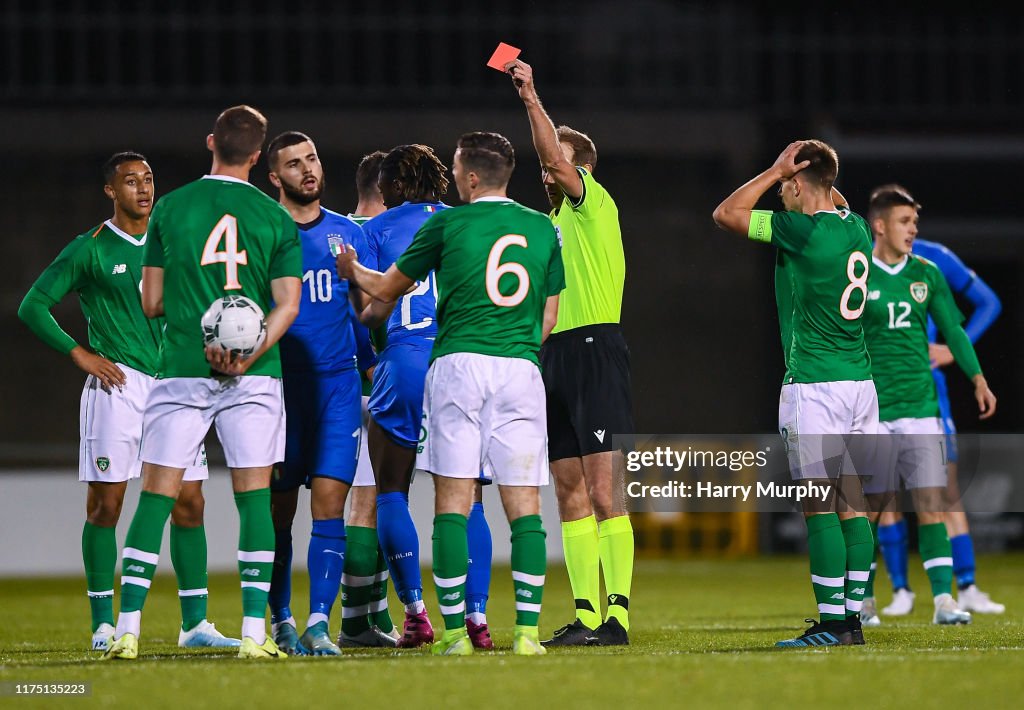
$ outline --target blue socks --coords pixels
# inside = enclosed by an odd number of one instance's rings
[[[312,533],[308,549],[307,562],[310,579],[310,626],[328,620],[334,600],[339,596],[346,541],[344,520],[339,518],[326,520],[314,520],[312,524]]]
[[[950,538],[950,542],[952,547],[953,569],[958,589],[964,589],[975,584],[975,563],[973,542],[969,532]]]
[[[275,530],[275,553],[268,601],[271,612],[271,622],[277,624],[293,616],[290,609],[291,591],[292,537],[290,528],[283,530]]]
[[[492,548],[491,533],[484,514],[483,503],[475,502],[472,507],[467,526],[469,565],[465,589],[466,609],[467,615],[476,613],[485,615],[491,574]]]
[[[377,529],[380,545],[385,556],[396,591],[402,603],[406,605],[422,600],[422,583],[419,562],[419,539],[409,509],[407,495],[400,492],[381,493],[377,497]]]
[[[906,520],[902,519],[894,525],[878,526],[878,540],[887,569],[894,591],[904,588],[909,590],[908,579],[908,546],[907,525]]]

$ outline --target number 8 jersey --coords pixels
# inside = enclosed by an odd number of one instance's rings
[[[810,215],[794,212],[774,212],[753,210],[748,235],[752,240],[770,243],[778,248],[780,253],[776,276],[776,293],[787,369],[783,384],[870,380],[871,370],[861,320],[866,301],[871,248],[870,229],[864,219],[850,211],[823,211]]]
[[[204,352],[201,317],[214,301],[225,295],[243,295],[253,300],[268,314],[271,309],[271,280],[283,277],[302,278],[302,252],[295,223],[283,207],[249,183],[232,177],[207,175],[164,196],[154,208],[150,222],[148,239],[143,251],[143,265],[164,269],[163,300],[166,322],[158,377],[208,377],[212,374]],[[280,355],[276,344],[260,357],[246,374],[281,377]]]

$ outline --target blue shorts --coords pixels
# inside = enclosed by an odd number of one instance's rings
[[[417,448],[422,426],[422,410],[425,381],[434,340],[425,340],[421,342],[405,342],[389,343],[379,355],[373,379],[373,386],[368,405],[370,415],[395,443],[406,448]]]
[[[933,372],[937,392],[940,416],[945,436],[946,454],[947,462],[955,464],[958,460],[958,454],[956,428],[952,417],[947,385],[944,373],[936,367]]]
[[[271,486],[273,491],[293,490],[303,484],[309,487],[312,477],[325,477],[351,484],[356,471],[361,435],[361,384],[357,369],[353,369],[330,375],[302,374],[284,376],[284,398],[286,414],[286,436],[285,461],[273,471]]]

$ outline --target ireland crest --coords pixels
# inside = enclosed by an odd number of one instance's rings
[[[329,245],[329,249],[332,255],[336,257],[343,251],[344,239],[339,235],[331,234],[326,237]]]
[[[910,285],[910,292],[915,301],[919,303],[924,303],[928,296],[928,285],[923,282],[915,282]]]
[[[95,461],[96,467],[102,472],[106,472],[109,467],[110,463],[109,458],[105,457],[98,457]]]

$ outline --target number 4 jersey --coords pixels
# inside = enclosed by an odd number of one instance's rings
[[[928,347],[927,318],[931,315],[965,373],[971,378],[981,371],[973,347],[960,325],[964,319],[955,302],[946,279],[933,263],[911,254],[894,265],[889,265],[875,258],[868,284],[867,305],[864,316],[864,329],[878,395],[881,422],[908,417],[915,418],[937,417],[939,413],[935,382],[932,375]]]
[[[437,309],[439,328],[431,359],[458,352],[527,359],[537,364],[546,298],[560,293],[566,286],[561,254],[554,229],[548,217],[505,198],[486,198],[452,209],[435,216],[421,228],[412,244],[397,262],[398,269],[409,278],[418,279],[435,269],[439,299]]]
[[[204,352],[201,317],[215,300],[229,294],[243,295],[253,300],[268,314],[271,308],[271,280],[283,277],[302,278],[302,252],[295,223],[283,207],[249,183],[232,177],[207,175],[166,195],[156,204],[150,221],[148,240],[144,248],[143,265],[164,269],[163,299],[166,322],[159,377],[208,377],[212,374]],[[260,357],[246,374],[281,377],[280,355],[276,344]]]
[[[871,370],[861,320],[865,305],[871,248],[870,229],[863,218],[849,211],[823,211],[810,215],[794,212],[774,212],[753,210],[748,235],[752,240],[771,243],[780,251],[776,272],[776,291],[786,364],[784,384],[871,380]]]

